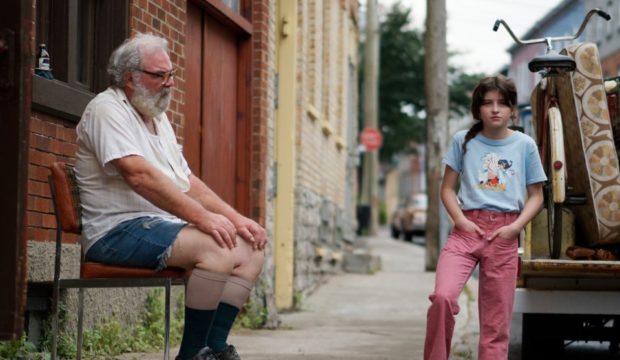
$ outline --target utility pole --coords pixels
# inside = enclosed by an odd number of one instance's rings
[[[426,159],[427,187],[429,202],[426,233],[426,248],[425,267],[427,271],[434,271],[437,265],[440,243],[440,184],[442,176],[442,163],[441,159],[447,147],[448,135],[448,122],[449,106],[447,76],[448,71],[447,62],[446,17],[446,0],[427,0],[426,32],[424,37],[425,51],[425,62],[424,67],[425,75],[426,121]]]
[[[379,42],[377,0],[367,0],[366,13],[366,37],[364,59],[364,124],[365,128],[377,128],[378,124],[378,80],[379,58]],[[370,216],[368,223],[368,230],[369,235],[376,235],[378,228],[378,213],[379,211],[377,191],[378,157],[378,150],[373,151],[365,151],[364,156],[362,186],[362,192],[360,202],[362,208],[370,209]]]

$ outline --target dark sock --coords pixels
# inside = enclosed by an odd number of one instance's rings
[[[183,360],[189,360],[199,352],[205,345],[209,332],[212,323],[216,312],[216,310],[201,310],[185,307],[185,319],[183,336],[178,356],[177,358]]]
[[[223,351],[226,347],[226,343],[228,336],[240,309],[227,303],[219,303],[212,326],[207,338],[207,344],[215,353]]]

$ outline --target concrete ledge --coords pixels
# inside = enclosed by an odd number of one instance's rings
[[[55,242],[45,242],[28,240],[28,282],[53,282],[56,244]],[[81,249],[79,244],[63,244],[61,256],[61,277],[68,278],[75,278],[79,276],[79,262],[81,254]]]
[[[355,273],[371,274],[375,273],[380,270],[382,266],[381,257],[376,255],[372,255],[368,250],[364,249],[356,249],[349,253],[345,253],[343,261],[343,268],[346,272]]]

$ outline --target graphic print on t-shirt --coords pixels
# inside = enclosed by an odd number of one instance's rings
[[[481,159],[482,163],[481,169],[478,176],[479,182],[478,186],[480,189],[494,191],[505,191],[508,178],[515,175],[515,171],[511,169],[513,162],[514,161],[502,158],[497,153],[489,152],[484,155]]]

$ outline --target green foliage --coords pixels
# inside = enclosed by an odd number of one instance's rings
[[[464,360],[473,360],[474,358],[473,354],[471,349],[465,349],[467,350],[460,349],[456,349],[453,351],[453,355],[455,359]]]
[[[145,302],[145,309],[141,317],[141,323],[133,327],[126,327],[120,324],[116,318],[112,318],[108,321],[100,324],[90,331],[86,331],[84,335],[84,350],[89,357],[118,355],[127,352],[150,352],[160,350],[164,345],[164,319],[165,303],[162,289],[158,288],[150,292]],[[179,302],[171,315],[171,332],[170,341],[173,346],[180,343],[183,319],[183,308],[179,309]]]
[[[484,75],[480,74],[467,74],[457,68],[450,68],[452,80],[449,87],[450,109],[453,114],[457,114],[461,116],[470,114],[471,95],[475,87]]]
[[[242,328],[255,329],[261,328],[266,322],[267,318],[267,310],[265,307],[254,300],[251,300],[247,302],[237,318],[236,319],[233,328],[236,329]]]
[[[423,142],[425,133],[423,120],[420,115],[425,106],[424,89],[424,48],[422,36],[418,30],[412,28],[410,24],[411,10],[404,8],[400,3],[393,5],[380,25],[379,104],[379,124],[384,136],[383,146],[380,151],[380,158],[382,162],[389,162],[394,154],[412,151],[412,142]]]
[[[380,225],[386,225],[388,222],[388,216],[387,211],[386,204],[383,200],[380,204],[379,211],[379,218],[378,220]]]
[[[106,321],[97,325],[91,330],[84,331],[83,348],[83,358],[88,359],[115,356],[127,352],[149,352],[161,350],[164,345],[164,317],[165,303],[163,295],[163,289],[159,288],[150,292],[146,299],[144,311],[141,316],[141,322],[135,326],[129,327],[121,324],[116,317],[112,317]],[[51,345],[51,337],[46,338],[43,342],[43,348],[49,352],[38,353],[34,344],[28,342],[24,336],[20,340],[5,342],[0,342],[0,360],[11,359],[46,360],[50,358],[49,349]],[[172,347],[180,344],[183,329],[184,307],[184,299],[180,296],[171,315],[170,342]],[[77,352],[75,338],[61,333],[58,344],[58,356],[63,359],[75,359]],[[47,329],[52,328],[47,323]]]
[[[9,341],[0,341],[0,360],[22,360],[20,359],[29,360],[49,360],[51,355],[37,352],[36,346],[27,340],[24,334],[20,339]]]
[[[390,163],[395,155],[414,152],[414,144],[425,142],[425,119],[424,68],[425,54],[422,32],[414,28],[411,23],[411,10],[399,2],[391,6],[380,25],[379,104],[379,125],[384,138],[383,145],[380,151],[380,160],[384,163]],[[450,106],[450,114],[460,116],[469,114],[470,96],[471,92],[482,75],[478,74],[468,74],[458,67],[451,67],[448,74]],[[363,89],[363,72],[360,71],[360,89]],[[362,51],[360,70],[364,70]],[[360,129],[364,125],[360,119]],[[359,105],[363,108],[363,100]],[[364,115],[360,110],[360,118]]]
[[[293,309],[297,310],[301,310],[303,307],[304,296],[302,291],[296,290],[293,295]]]
[[[164,320],[165,300],[163,294],[163,289],[159,288],[150,292],[145,302],[145,306],[140,323],[133,327],[123,326],[115,316],[95,326],[92,330],[84,331],[83,350],[83,359],[96,359],[113,357],[128,352],[151,352],[161,350],[164,345]],[[49,352],[38,352],[35,345],[27,341],[25,336],[15,341],[0,341],[0,360],[50,360],[49,349],[51,345],[51,337],[43,340],[43,348]],[[254,329],[262,327],[265,323],[267,318],[267,309],[256,301],[248,301],[235,323],[235,328],[247,328]],[[175,305],[171,315],[170,342],[172,347],[179,345],[182,337],[184,317],[184,299],[181,295]],[[77,353],[75,337],[62,334],[59,338],[58,349],[58,356],[63,359],[75,359]]]
[[[184,327],[184,321],[185,301],[184,292],[177,299],[177,301],[171,321],[170,340],[171,344],[180,344],[182,338]]]
[[[75,359],[77,356],[77,346],[75,338],[66,334],[61,334],[58,338],[57,354],[60,359]],[[51,344],[51,337],[50,339],[49,346],[43,347],[50,350]]]
[[[120,324],[116,318],[112,318],[108,321],[97,326],[93,330],[84,332],[84,350],[88,357],[107,356],[113,356],[128,352],[152,352],[163,348],[164,342],[165,299],[161,287],[150,292],[146,299],[144,312],[141,316],[141,323],[133,327],[126,327]],[[184,300],[180,297],[171,314],[170,339],[171,346],[179,345],[182,334],[184,311]]]
[[[77,352],[76,342],[75,338],[65,333],[60,333],[58,337],[57,352],[58,357],[62,359],[75,359]],[[51,349],[52,341],[52,320],[51,316],[45,322],[43,326],[45,330],[43,338],[41,342],[41,347],[43,350],[47,350]],[[59,322],[58,327],[61,329],[66,326],[67,314],[67,305],[63,302],[59,302]],[[45,355],[50,356],[49,352]]]
[[[93,330],[84,332],[84,345],[83,350],[88,357],[101,356],[107,355],[112,356],[121,354],[130,351],[132,342],[132,331],[122,326],[116,318],[112,318],[108,321],[97,325]]]
[[[163,294],[163,289],[159,288],[152,291],[147,298],[145,304],[145,310],[141,318],[141,323],[134,327],[125,329],[115,318],[99,325],[94,329],[84,333],[84,350],[87,358],[109,357],[128,352],[151,352],[161,350],[164,345],[164,316],[165,304]],[[249,301],[245,306],[240,316],[236,319],[235,328],[247,328],[254,329],[262,327],[265,323],[267,316],[266,308],[253,301]],[[184,297],[179,297],[171,315],[170,341],[172,346],[179,345],[181,341],[184,321]]]

